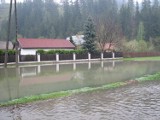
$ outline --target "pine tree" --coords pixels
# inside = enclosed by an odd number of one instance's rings
[[[144,27],[143,22],[140,22],[139,25],[137,36],[137,40],[140,41],[140,40],[144,40]]]
[[[96,49],[95,44],[95,38],[96,36],[95,29],[93,21],[91,17],[90,16],[87,20],[87,21],[84,28],[84,39],[85,41],[83,45],[83,48],[86,50],[90,53],[94,53]]]
[[[151,36],[151,33],[152,29],[151,31],[152,26],[151,28],[152,19],[151,16],[152,18],[151,13],[151,4],[150,0],[144,0],[142,3],[142,8],[141,12],[142,20],[144,24],[145,34],[145,40],[149,40]]]

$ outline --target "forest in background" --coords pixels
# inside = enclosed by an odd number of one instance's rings
[[[140,5],[138,2],[134,2],[134,0],[129,0],[123,3],[123,0],[119,1],[120,0],[74,0],[76,1],[68,0],[63,0],[61,4],[56,3],[52,0],[25,0],[25,2],[17,4],[18,24],[18,32],[19,36],[29,38],[65,38],[74,35],[79,34],[83,34],[84,30],[84,26],[89,15],[93,19],[96,30],[98,26],[104,25],[104,23],[107,23],[111,26],[104,26],[112,28],[111,24],[119,28],[111,32],[121,33],[121,42],[123,42],[122,48],[127,51],[149,51],[160,50],[160,0],[144,0]],[[1,20],[0,32],[0,40],[6,40],[7,28],[7,19]],[[14,40],[15,29],[14,22],[15,24],[14,18],[12,18],[11,39]],[[0,8],[3,8],[5,5],[0,4]],[[110,30],[109,28],[105,30]]]

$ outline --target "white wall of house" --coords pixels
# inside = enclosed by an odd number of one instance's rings
[[[21,49],[20,51],[20,55],[36,55],[36,51],[39,49]],[[46,51],[52,50],[56,50],[54,49],[42,49]],[[72,49],[63,49],[64,50],[74,50]],[[61,49],[61,50],[62,50],[62,49]]]
[[[37,49],[21,49],[20,51],[20,55],[36,55],[36,53]]]

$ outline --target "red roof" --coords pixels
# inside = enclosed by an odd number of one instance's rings
[[[22,38],[18,39],[18,40],[21,48],[30,49],[28,48],[32,49],[30,48],[35,49],[64,49],[62,48],[67,49],[74,49],[75,47],[70,41],[63,39],[39,39],[25,38]]]

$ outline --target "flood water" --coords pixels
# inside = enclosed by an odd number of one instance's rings
[[[7,108],[0,108],[0,116],[1,120],[159,120],[160,118],[160,83],[159,81],[156,81],[152,82],[148,82],[141,84],[134,85],[120,88],[117,88],[113,90],[95,91],[97,92],[85,93],[77,94],[72,96],[58,99],[43,101],[33,103],[25,105],[19,105],[19,106],[15,108],[11,107]]]
[[[0,120],[15,120],[19,119],[26,120],[39,120],[43,119],[48,120],[75,120],[126,120],[160,120],[160,81],[155,81],[153,82],[146,82],[142,84],[136,84],[112,90],[97,91],[89,93],[78,94],[68,97],[57,99],[37,102],[25,105],[21,105],[17,107],[12,106],[8,108],[0,108]],[[136,78],[149,74],[153,74],[160,71],[160,62],[158,61],[133,62],[113,61],[106,62],[92,62],[82,63],[60,64],[47,65],[27,66],[23,66],[16,68],[7,68],[9,69],[0,68],[0,102],[4,102],[13,99],[31,95],[36,95],[46,93],[50,93],[56,91],[68,90],[86,87],[95,87],[114,82],[130,80]]]

